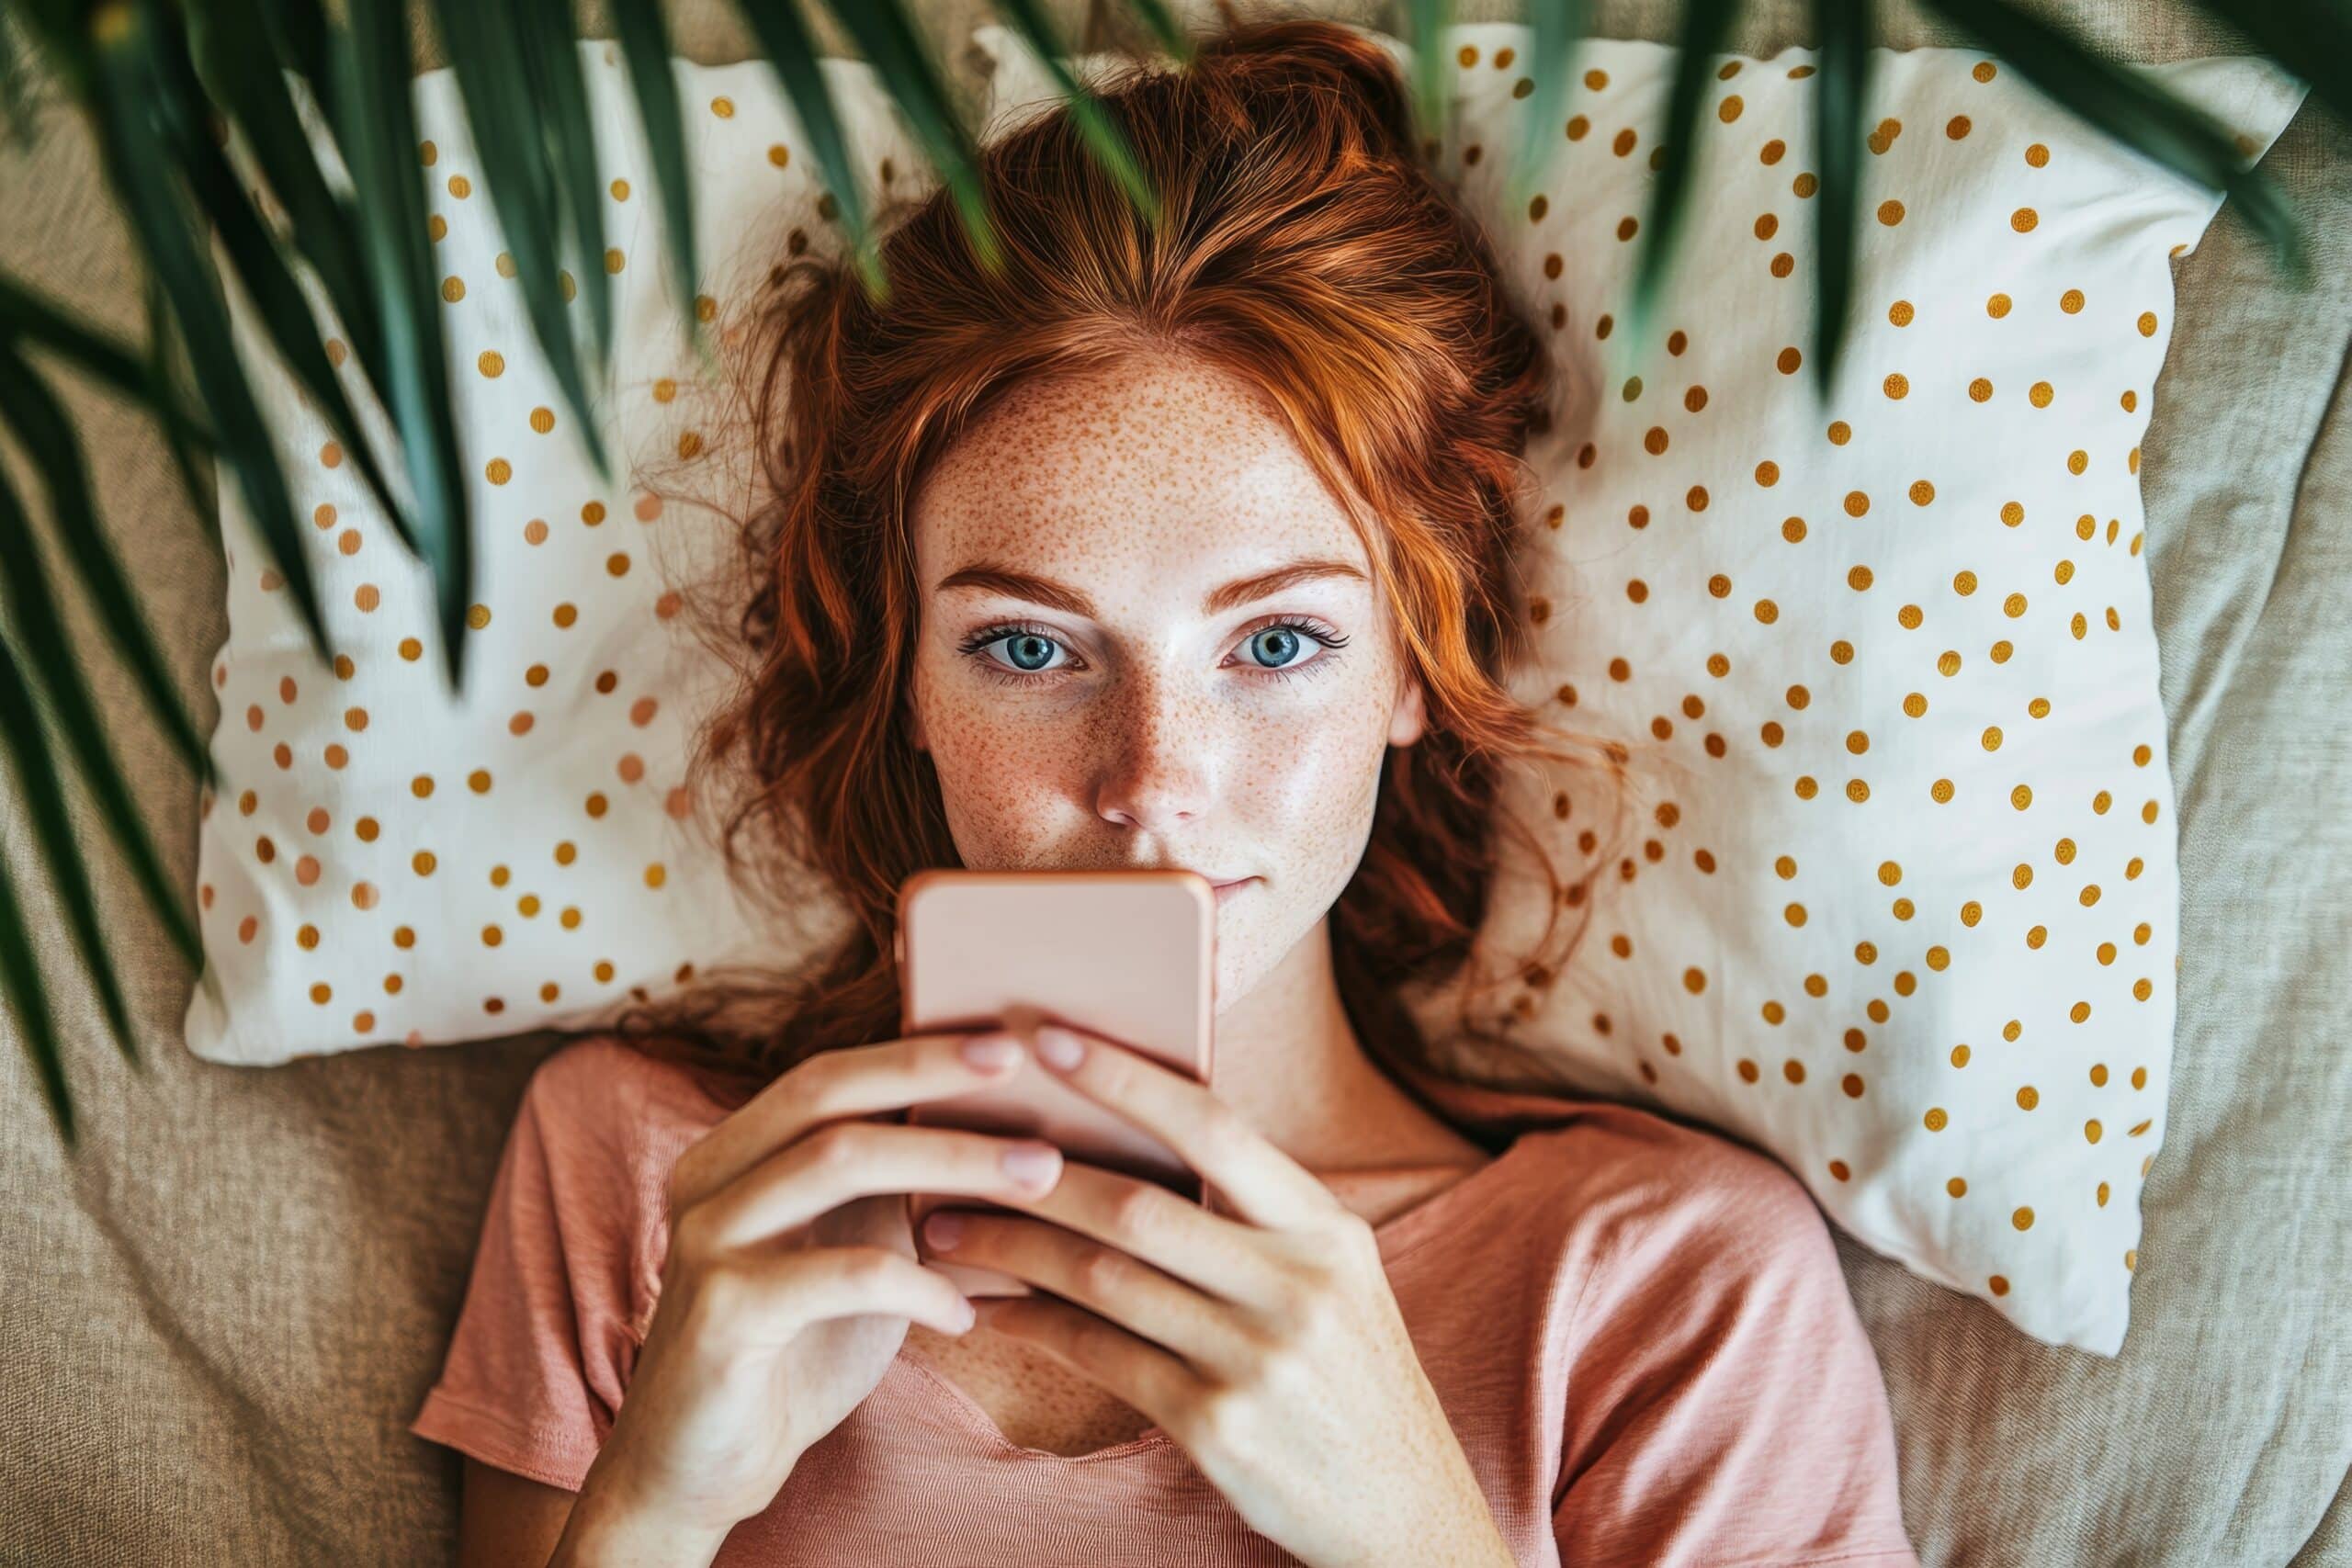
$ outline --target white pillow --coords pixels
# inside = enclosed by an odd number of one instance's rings
[[[1812,373],[1811,51],[1723,60],[1707,94],[1680,263],[1659,315],[1664,351],[1630,368],[1603,362],[1629,282],[1677,51],[1653,42],[1589,39],[1577,57],[1556,156],[1529,207],[1507,206],[1529,29],[1489,23],[1451,29],[1459,105],[1441,152],[1531,317],[1549,328],[1566,387],[1553,427],[1529,451],[1544,496],[1529,519],[1542,664],[1517,689],[1555,721],[1625,743],[1637,795],[1623,823],[1601,789],[1519,790],[1510,807],[1555,827],[1555,855],[1571,880],[1633,830],[1596,886],[1589,927],[1566,975],[1513,990],[1503,1021],[1557,1062],[1564,1085],[1704,1121],[1778,1156],[1854,1236],[1926,1277],[1982,1298],[2031,1336],[2113,1356],[2124,1340],[2143,1177],[2162,1138],[2176,1002],[2178,863],[2136,472],[2173,312],[2169,258],[2193,248],[2221,198],[2108,141],[1976,51],[1875,51],[1854,326],[1834,400],[1820,407]],[[2303,88],[2265,61],[2182,61],[2154,72],[2261,152],[2290,118]],[[1053,88],[1019,35],[985,25],[975,41],[995,60],[990,130],[1012,124]],[[1545,887],[1521,863],[1485,934],[1500,953],[1523,953],[1544,916]],[[1448,1019],[1453,987],[1416,1008],[1433,1031]],[[1408,71],[1409,48],[1368,28]]]
[[[728,660],[698,641],[678,602],[733,548],[734,524],[712,510],[662,502],[645,487],[726,499],[747,463],[715,437],[729,409],[722,374],[701,375],[688,347],[635,98],[613,44],[580,43],[605,172],[616,329],[610,392],[595,405],[620,486],[601,485],[527,322],[451,72],[430,71],[413,85],[462,452],[478,532],[478,592],[463,698],[450,697],[425,569],[406,551],[307,398],[274,357],[240,288],[229,288],[236,336],[291,479],[339,667],[321,664],[233,484],[220,490],[231,632],[213,663],[221,796],[204,799],[198,871],[203,942],[225,1006],[198,987],[185,1020],[189,1049],[205,1059],[261,1065],[381,1043],[435,1043],[605,1022],[632,995],[662,995],[700,966],[776,956],[778,937],[739,896],[684,788],[690,739],[732,676]],[[678,60],[707,308],[721,331],[797,248],[837,254],[842,239],[789,105],[764,60],[711,68]],[[905,189],[921,159],[866,65],[821,62],[870,192]],[[329,349],[380,453],[393,451],[380,410],[337,341]],[[313,139],[339,189],[351,188],[321,121],[303,99]],[[306,266],[299,275],[326,331],[341,330]]]

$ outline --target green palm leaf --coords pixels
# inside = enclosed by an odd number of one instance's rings
[[[1622,341],[1621,358],[1628,366],[1641,363],[1653,346],[1657,303],[1676,255],[1698,151],[1699,115],[1707,85],[1713,78],[1713,56],[1720,51],[1738,0],[1687,0],[1662,138],[1663,150],[1646,220],[1628,309],[1628,331]]]
[[[212,451],[218,439],[205,423],[175,402],[155,404],[150,370],[141,357],[106,335],[74,320],[62,306],[12,279],[0,276],[0,334],[50,350],[88,375],[134,400],[146,401],[164,423],[184,439]]]
[[[452,691],[462,689],[466,611],[472,596],[474,569],[470,516],[461,475],[438,291],[426,227],[409,65],[408,32],[401,0],[350,0],[348,24],[334,33],[330,49],[335,133],[353,180],[368,270],[386,334],[388,407],[400,432],[414,499],[413,518],[417,551],[431,568],[436,589],[436,620]]]
[[[332,190],[311,152],[311,146],[279,63],[281,48],[254,0],[216,0],[189,13],[191,57],[206,88],[244,131],[245,143],[277,202],[287,213],[294,243],[309,263],[340,322],[356,365],[372,384],[382,357],[382,328],[368,288],[356,218],[347,201]],[[385,504],[404,529],[404,521],[387,497]],[[373,386],[379,402],[383,401],[381,386]]]
[[[399,520],[401,510],[319,336],[319,323],[272,235],[249,203],[247,190],[197,118],[206,101],[203,89],[175,36],[162,30],[153,34],[155,63],[167,86],[155,105],[200,208],[217,231],[254,310],[284,363],[322,412],[333,433],[353,457],[385,515]]]
[[[165,871],[106,739],[98,707],[71,643],[35,544],[30,519],[4,472],[0,477],[0,610],[5,610],[6,634],[24,667],[35,671],[49,698],[48,714],[72,748],[102,820],[118,843],[175,945],[193,964],[202,966],[201,941],[180,907],[171,876]],[[24,745],[23,738],[12,732],[12,744]]]
[[[1515,209],[1526,207],[1564,138],[1559,117],[1572,82],[1577,53],[1589,24],[1589,0],[1527,0],[1530,16],[1530,53],[1525,64],[1527,77],[1533,84],[1525,107],[1521,141],[1510,169],[1510,203]]]
[[[611,483],[609,457],[590,412],[592,398],[561,286],[564,275],[555,240],[561,224],[561,197],[544,147],[539,110],[516,86],[528,73],[527,46],[512,10],[470,0],[435,0],[435,13],[454,70],[484,176],[537,337],[605,480]],[[605,286],[600,220],[594,250],[582,260],[593,290]]]
[[[178,416],[180,399],[171,355],[173,341],[166,297],[151,269],[143,281],[142,293],[149,338],[146,400],[158,415],[157,422],[193,516],[207,521],[217,515],[218,499],[216,484],[209,484],[198,471],[197,460],[186,421]]]
[[[22,56],[15,33],[15,24],[5,7],[0,7],[0,124],[4,124],[10,142],[21,152],[30,152],[32,145],[32,129]]]
[[[1417,130],[1422,141],[1442,139],[1446,123],[1446,85],[1450,67],[1447,50],[1449,31],[1453,24],[1453,0],[1414,0],[1409,10],[1407,39],[1412,55],[1411,103]]]
[[[825,186],[836,203],[856,271],[870,299],[879,302],[888,299],[888,285],[857,175],[852,165],[845,130],[820,65],[813,39],[790,0],[739,0],[740,8],[767,53],[799,125],[817,156]]]
[[[1111,173],[1148,223],[1156,227],[1161,219],[1159,198],[1139,168],[1132,146],[1109,118],[1098,98],[1071,73],[1064,59],[1064,49],[1035,0],[996,0],[997,11],[1024,38],[1033,52],[1044,62],[1061,92],[1072,121],[1094,158]]]
[[[831,11],[855,41],[901,113],[943,182],[982,266],[993,273],[1001,264],[1001,252],[987,212],[978,172],[978,147],[961,118],[925,45],[908,21],[900,0],[835,0]]]
[[[277,563],[319,655],[327,658],[327,638],[316,592],[297,533],[292,504],[270,435],[235,353],[226,306],[207,260],[199,253],[183,194],[172,180],[173,148],[147,112],[165,93],[157,67],[149,16],[139,9],[118,4],[97,12],[92,36],[93,96],[98,112],[101,158],[126,206],[188,342],[192,369],[263,539]]]
[[[506,0],[515,24],[533,107],[535,147],[541,148],[553,177],[556,206],[570,225],[582,268],[580,288],[588,301],[594,379],[603,384],[612,334],[611,276],[605,265],[605,193],[599,173],[595,139],[569,0]],[[610,484],[611,468],[584,402],[574,409],[602,477]]]
[[[1813,358],[1817,400],[1828,400],[1849,323],[1864,174],[1865,118],[1871,59],[1870,0],[1815,0],[1814,14],[1819,38],[1814,94],[1814,130],[1819,181],[1815,208],[1815,341]]]
[[[0,339],[0,411],[28,451],[38,454],[51,515],[70,562],[116,643],[128,660],[152,712],[185,761],[207,784],[213,781],[212,764],[205,744],[176,695],[163,655],[137,604],[128,578],[98,522],[80,439],[46,384],[6,339]]]
[[[51,883],[63,891],[67,927],[85,966],[95,980],[108,1026],[123,1056],[141,1066],[128,1007],[110,964],[93,886],[81,855],[62,784],[46,746],[36,702],[5,638],[0,638],[0,746],[7,755]]]
[[[695,196],[685,151],[683,106],[671,61],[671,46],[658,0],[614,0],[612,13],[623,60],[629,75],[662,204],[673,274],[679,283],[673,291],[681,310],[686,342],[695,349],[706,373],[717,369],[714,350],[695,307],[695,282],[700,276],[694,216]]]
[[[2312,92],[2346,121],[2352,121],[2352,9],[2338,0],[2196,0],[2200,7],[2311,85]]]
[[[77,1133],[72,1100],[62,1065],[62,1052],[54,1017],[49,1007],[37,958],[27,935],[32,927],[17,890],[5,856],[0,854],[0,995],[18,1019],[27,1051],[62,1138],[70,1150],[77,1145]]]
[[[2016,10],[2003,0],[1927,0],[1928,5],[1963,28],[2056,104],[2143,154],[2208,187],[2222,190],[2267,243],[2299,288],[2309,286],[2308,258],[2290,209],[2273,184],[2253,169],[2224,129],[2200,109],[2172,93],[2145,72],[2102,59],[2060,25]]]
[[[272,44],[267,58],[285,62],[305,81],[320,108],[332,123],[336,116],[333,97],[336,88],[327,45],[329,28],[319,0],[258,0],[261,16]]]

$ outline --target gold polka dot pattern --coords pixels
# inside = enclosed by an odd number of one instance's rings
[[[1857,1237],[2047,1339],[2113,1355],[2123,1339],[2142,1183],[2161,1138],[2174,1014],[2178,869],[2137,471],[2172,315],[2171,258],[2194,247],[2219,198],[2121,152],[1976,51],[1878,51],[1869,113],[1853,322],[1836,387],[1821,400],[1810,364],[1815,277],[1812,51],[1724,61],[1702,97],[1682,249],[1648,356],[1628,360],[1623,304],[1648,207],[1675,51],[1648,42],[1585,39],[1537,204],[1510,194],[1510,156],[1523,134],[1525,28],[1480,23],[1452,28],[1447,56],[1459,105],[1433,163],[1492,236],[1527,317],[1547,333],[1563,393],[1527,456],[1543,491],[1524,507],[1539,664],[1518,692],[1558,723],[1623,745],[1634,797],[1582,779],[1527,781],[1514,802],[1571,881],[1596,873],[1576,960],[1498,993],[1493,1023],[1556,1056],[1581,1085],[1720,1126],[1776,1154]],[[2261,152],[2295,107],[2295,86],[2255,63],[2216,59],[2155,68]],[[994,115],[1017,114],[1052,88],[1017,37],[985,26],[974,37],[997,61]],[[1542,898],[1499,899],[1486,937],[1508,953],[1541,931]]]
[[[186,1035],[198,1056],[257,1065],[368,1045],[434,1045],[544,1027],[593,1028],[629,1000],[675,988],[714,964],[776,958],[778,939],[734,893],[685,776],[690,738],[730,672],[686,627],[683,592],[722,568],[732,525],[710,508],[663,502],[736,495],[741,475],[704,440],[719,412],[724,372],[707,372],[687,344],[627,71],[608,41],[581,42],[597,124],[627,130],[605,148],[604,273],[614,292],[616,333],[610,390],[596,405],[616,476],[600,478],[530,325],[493,202],[476,198],[481,166],[449,73],[427,73],[415,87],[435,270],[478,547],[463,694],[451,694],[428,575],[400,543],[360,474],[269,355],[240,294],[232,298],[235,332],[292,482],[336,656],[324,665],[310,651],[285,584],[231,485],[221,496],[230,634],[212,664],[220,799],[201,801],[199,903],[209,980],[191,1000]],[[681,66],[698,120],[688,138],[704,277],[685,298],[725,351],[734,304],[751,305],[778,256],[840,246],[781,90],[765,64]],[[823,67],[870,166],[922,167],[865,66],[830,59]],[[308,273],[301,276],[364,423],[381,440],[388,429]],[[239,140],[229,153],[249,182],[255,165]],[[324,134],[306,97],[297,100],[314,138]]]

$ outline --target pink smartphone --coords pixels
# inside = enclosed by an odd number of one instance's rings
[[[995,872],[933,868],[909,876],[899,892],[898,945],[904,1035],[1062,1021],[1099,1033],[1207,1085],[1213,1066],[1216,902],[1212,883],[1193,871]],[[1218,1205],[1208,1183],[1162,1142],[1060,1080],[1039,1063],[1025,1057],[1009,1079],[968,1093],[906,1107],[904,1122],[1043,1139],[1061,1148],[1065,1156],[1158,1183],[1214,1211]],[[929,1259],[969,1295],[1030,1295],[1029,1284],[998,1270]],[[934,1206],[1022,1212],[970,1194],[909,1194],[908,1219],[918,1229]]]

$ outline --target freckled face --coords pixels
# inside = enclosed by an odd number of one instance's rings
[[[1283,425],[1245,381],[1190,358],[1155,351],[1102,373],[1023,386],[940,457],[919,486],[910,513],[922,592],[921,631],[908,694],[910,735],[933,760],[957,852],[971,869],[1193,868],[1212,879],[1258,879],[1219,903],[1217,996],[1221,1011],[1246,994],[1319,922],[1352,876],[1368,839],[1385,750],[1419,739],[1422,711],[1360,539]]]

